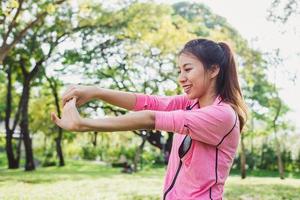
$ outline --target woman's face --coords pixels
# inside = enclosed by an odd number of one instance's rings
[[[192,99],[199,98],[205,94],[208,90],[208,89],[211,85],[212,80],[211,78],[211,74],[208,69],[206,72],[202,62],[194,56],[191,54],[183,53],[179,55],[178,62],[178,81],[182,88],[183,88],[189,99]]]

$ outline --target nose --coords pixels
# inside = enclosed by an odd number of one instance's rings
[[[185,76],[186,75],[181,72],[178,77],[178,79],[179,83],[183,84],[185,81],[186,83],[187,77]]]

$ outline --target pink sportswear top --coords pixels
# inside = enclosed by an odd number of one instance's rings
[[[163,131],[174,132],[173,142],[166,173],[164,180],[164,194],[162,198],[166,200],[207,200],[209,199],[218,200],[222,199],[225,182],[229,174],[238,147],[240,134],[239,121],[235,112],[229,104],[222,102],[219,95],[211,105],[201,108],[198,103],[198,99],[191,100],[187,98],[186,94],[181,95],[169,96],[148,95],[139,93],[135,93],[137,99],[133,111],[146,110],[155,110],[155,129]],[[190,148],[181,160],[178,153],[179,147],[187,134],[193,139]],[[189,105],[190,110],[186,110]]]

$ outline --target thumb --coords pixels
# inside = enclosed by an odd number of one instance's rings
[[[75,97],[73,97],[72,100],[73,104],[77,104],[76,103],[77,98]]]
[[[52,112],[51,115],[51,120],[58,125],[60,119],[56,116],[56,114]]]
[[[75,97],[73,97],[71,101],[72,105],[76,107],[77,107],[77,98]]]

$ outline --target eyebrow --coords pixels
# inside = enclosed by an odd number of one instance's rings
[[[187,65],[192,65],[192,63],[185,63],[183,66],[184,69]],[[180,66],[177,67],[180,69]]]

